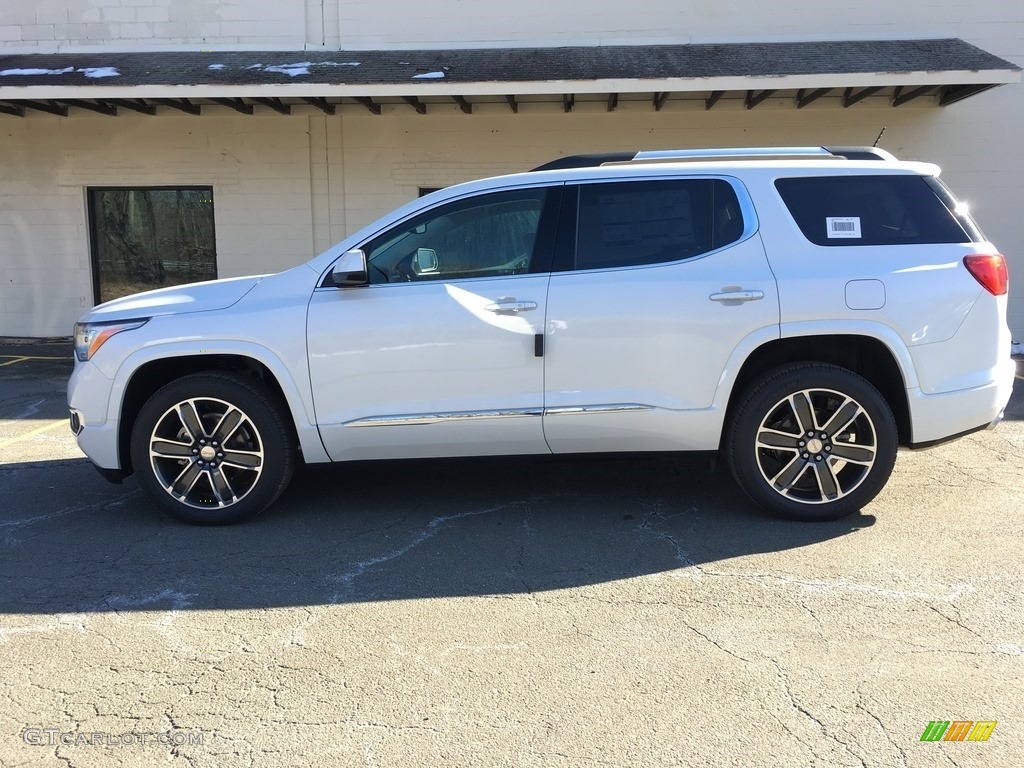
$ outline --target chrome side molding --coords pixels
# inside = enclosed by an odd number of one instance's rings
[[[578,406],[564,406],[545,409],[544,415],[564,415],[598,413],[617,413],[654,410],[654,406],[632,403],[620,403],[616,404],[609,404]]]
[[[414,426],[468,420],[481,420],[595,413],[616,413],[654,410],[654,406],[630,403],[578,406],[565,406],[543,409],[532,408],[428,413],[417,414],[374,416],[346,422],[344,427]]]
[[[542,409],[511,409],[413,414],[376,416],[345,422],[344,427],[410,426],[465,420],[502,419],[506,418],[537,417],[542,416]]]

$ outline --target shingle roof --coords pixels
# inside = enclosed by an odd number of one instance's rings
[[[1018,66],[958,39],[878,40],[538,48],[499,48],[431,50],[380,50],[321,52],[108,52],[0,55],[0,88],[15,86],[84,86],[201,85],[230,87],[273,84],[364,85],[407,85],[411,95],[426,83],[517,83],[546,81],[643,80],[835,74],[1005,71],[1020,72]]]

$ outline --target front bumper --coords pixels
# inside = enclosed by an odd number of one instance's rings
[[[68,403],[70,414],[70,425],[79,446],[89,459],[101,469],[119,470],[121,466],[119,454],[119,437],[116,419],[109,418],[108,409],[113,382],[101,372],[98,367],[90,362],[77,362],[68,383]]]

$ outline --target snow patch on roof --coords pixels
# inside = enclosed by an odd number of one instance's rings
[[[263,71],[285,74],[293,77],[301,75],[307,75],[310,73],[309,69],[312,65],[312,62],[306,62],[265,67]]]
[[[63,69],[24,68],[18,69],[8,69],[0,71],[0,76],[25,76],[48,75],[60,75],[69,73],[74,71],[75,67],[67,67]]]
[[[94,78],[115,77],[121,75],[116,67],[90,67],[84,68],[66,67],[61,69],[25,68],[8,69],[0,71],[0,76],[33,76],[62,75],[74,72],[83,74],[88,78]]]
[[[360,66],[361,62],[356,61],[344,62],[338,62],[326,61],[324,62],[317,62],[316,65],[319,66],[344,67],[355,67]]]
[[[114,67],[91,67],[89,68],[79,68],[75,71],[85,74],[86,78],[97,78],[116,77],[120,75],[120,73],[118,69]]]
[[[214,70],[218,70],[225,69],[226,65],[219,63],[215,63],[217,64],[210,64],[207,69]]]
[[[413,75],[411,79],[441,79],[445,77],[445,73],[442,71],[435,71]]]

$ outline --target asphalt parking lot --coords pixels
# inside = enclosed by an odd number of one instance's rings
[[[275,507],[249,525],[194,529],[161,516],[130,479],[119,487],[104,482],[79,452],[66,425],[64,387],[71,364],[66,344],[0,347],[0,766],[566,766],[1020,766],[1024,749],[1024,363],[1007,419],[1000,427],[923,453],[902,452],[887,490],[859,515],[836,523],[797,524],[767,518],[703,458],[402,462],[304,469]],[[988,741],[920,741],[930,721],[996,721]]]

